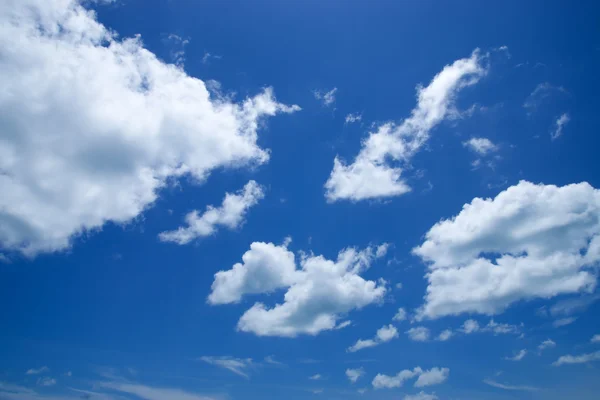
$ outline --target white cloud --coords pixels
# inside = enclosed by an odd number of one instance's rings
[[[328,91],[320,91],[316,90],[313,92],[314,96],[316,99],[321,101],[324,106],[329,106],[335,103],[336,98],[335,97],[337,90],[337,88],[333,88],[332,90]]]
[[[590,341],[593,343],[597,343],[600,342],[600,334],[597,334],[593,336]]]
[[[600,192],[586,183],[575,184],[559,187],[522,181],[491,199],[476,198],[455,217],[437,223],[427,232],[425,242],[412,251],[430,266],[427,274],[428,286],[425,301],[416,318],[433,318],[470,312],[492,315],[500,313],[516,301],[537,298],[548,298],[561,294],[592,291],[596,284],[596,276],[586,268],[600,260]]]
[[[568,316],[577,313],[585,311],[589,306],[600,299],[600,294],[595,294],[593,295],[587,295],[575,297],[559,301],[553,305],[550,309],[550,313],[553,317],[562,316]]]
[[[264,357],[264,361],[265,363],[281,367],[286,366],[286,364],[276,360],[273,355],[271,355]]]
[[[228,370],[238,375],[248,379],[249,375],[247,371],[253,364],[252,359],[242,359],[226,356],[214,357],[216,356],[203,356],[198,359],[209,364],[217,366]]]
[[[209,52],[205,52],[202,58],[202,63],[205,64],[209,64],[211,59],[219,60],[222,59],[222,56],[220,55],[213,54]]]
[[[35,383],[39,386],[46,386],[44,387],[52,386],[56,385],[57,382],[56,379],[49,377],[45,377],[41,378],[38,378],[37,382]]]
[[[501,334],[516,334],[520,332],[519,328],[517,326],[504,323],[496,323],[492,318],[489,323],[481,330],[484,332],[491,332],[496,335]]]
[[[167,40],[172,48],[171,49],[171,59],[178,67],[183,68],[185,61],[185,48],[190,42],[189,38],[185,39],[175,34],[170,34],[167,36]]]
[[[436,400],[440,399],[434,394],[429,394],[422,391],[418,393],[413,395],[405,395],[403,399],[404,400]]]
[[[189,76],[180,68],[164,63],[144,48],[140,38],[119,39],[118,35],[95,20],[95,15],[83,8],[77,0],[8,0],[0,6],[0,48],[4,49],[0,63],[0,104],[3,138],[0,142],[0,220],[0,245],[7,250],[18,251],[28,256],[70,248],[73,237],[99,229],[108,221],[119,224],[131,221],[154,203],[161,188],[174,180],[187,175],[200,182],[206,179],[214,169],[257,165],[268,161],[269,153],[257,145],[257,131],[264,117],[297,111],[297,106],[288,107],[276,101],[270,88],[237,104],[223,98],[212,98],[203,81]]]
[[[508,357],[504,358],[507,360],[514,361],[520,361],[524,358],[527,353],[528,352],[524,349],[521,350],[513,356],[512,357]]]
[[[35,368],[30,369],[26,371],[26,375],[37,375],[46,372],[50,371],[50,370],[47,366],[43,366],[37,369]]]
[[[568,318],[563,318],[553,321],[553,326],[558,328],[564,326],[569,325],[576,321],[577,319],[577,317],[566,317]]]
[[[528,386],[518,386],[502,384],[490,379],[486,379],[482,381],[488,385],[494,387],[506,390],[515,391],[538,391],[539,389],[534,387]]]
[[[404,308],[399,308],[396,314],[394,315],[393,320],[396,321],[403,321],[407,319],[407,314]]]
[[[463,142],[463,146],[468,147],[472,151],[476,153],[481,156],[484,156],[490,153],[498,150],[497,146],[487,138],[477,138],[473,137],[467,141]]]
[[[472,319],[468,319],[463,323],[461,331],[465,333],[469,334],[480,331],[480,327],[478,322]]]
[[[446,341],[450,339],[454,334],[450,329],[447,329],[443,331],[437,336],[436,340],[441,341]]]
[[[95,386],[111,389],[123,393],[130,394],[145,400],[163,400],[167,399],[172,400],[214,400],[214,398],[205,396],[175,388],[159,388],[135,383],[121,382],[96,382]],[[90,398],[97,398],[93,396]]]
[[[554,140],[561,136],[563,132],[563,130],[567,123],[570,122],[570,117],[567,113],[563,113],[555,122],[555,127],[553,131],[551,133],[551,139]]]
[[[435,76],[427,87],[417,87],[417,105],[412,111],[411,116],[398,125],[390,122],[380,126],[363,141],[360,152],[351,164],[347,164],[338,157],[335,158],[333,169],[325,185],[327,201],[331,202],[342,200],[358,201],[367,199],[397,196],[412,190],[402,177],[403,168],[397,163],[407,163],[429,139],[430,131],[454,112],[454,100],[459,90],[476,83],[487,71],[481,64],[482,58],[477,50],[468,58],[457,60],[451,65],[445,66],[442,71]]]
[[[429,339],[430,333],[429,329],[425,327],[419,326],[420,327],[415,327],[410,329],[406,332],[410,339],[414,341],[426,341]]]
[[[356,369],[346,369],[345,373],[347,377],[350,381],[352,383],[356,383],[359,378],[363,376],[365,372],[363,368],[358,368]]]
[[[359,274],[368,269],[374,260],[385,255],[386,244],[360,251],[350,247],[340,252],[336,261],[328,260],[321,256],[303,254],[296,269],[295,257],[284,245],[278,246],[268,243],[255,242],[242,258],[244,262],[236,264],[230,271],[217,271],[208,300],[210,304],[221,304],[238,302],[244,295],[274,292],[277,289],[286,289],[283,302],[269,308],[263,303],[256,303],[242,315],[238,323],[238,329],[245,332],[251,332],[261,336],[273,336],[294,337],[300,334],[315,335],[322,331],[335,329],[341,316],[355,309],[359,309],[382,300],[386,292],[385,282],[366,281]]]
[[[421,373],[418,378],[414,385],[416,387],[422,387],[440,384],[447,380],[450,372],[449,368],[437,368],[437,367]]]
[[[218,226],[222,226],[230,229],[237,229],[243,222],[248,209],[255,205],[265,196],[262,187],[252,180],[245,185],[243,189],[234,194],[227,193],[220,207],[208,206],[205,212],[200,217],[197,210],[190,212],[185,218],[187,225],[186,227],[180,227],[174,231],[162,232],[159,236],[160,240],[166,242],[174,242],[181,245],[186,244],[198,238],[213,235],[216,231]]]
[[[316,374],[314,375],[310,377],[309,376],[309,380],[318,380],[322,379],[322,376],[320,374]]]
[[[355,114],[350,113],[346,115],[345,119],[345,123],[347,124],[351,123],[360,122],[362,119],[362,114],[355,113]]]
[[[403,370],[393,376],[389,376],[378,373],[371,383],[375,389],[390,388],[397,388],[402,386],[405,381],[418,377],[418,378],[414,384],[415,387],[421,387],[435,385],[442,383],[448,378],[450,372],[448,368],[441,368],[435,367],[429,370],[424,370],[419,367],[417,367],[412,370]]]
[[[596,352],[584,354],[576,356],[570,355],[566,355],[559,357],[560,358],[551,365],[555,366],[560,366],[566,364],[575,364],[588,363],[588,362],[600,360],[600,351],[596,351]]]
[[[348,352],[355,352],[364,348],[373,347],[378,345],[392,340],[398,337],[398,331],[392,324],[385,326],[381,327],[376,333],[374,339],[370,339],[366,340],[359,339],[356,343],[347,349]]]
[[[217,272],[212,286],[212,291],[208,297],[208,303],[213,304],[225,304],[239,302],[244,295],[267,293],[292,285],[297,279],[297,274],[294,254],[287,249],[286,245],[278,246],[271,243],[254,242],[242,257],[243,262],[235,264],[231,270]]]
[[[541,352],[546,349],[555,347],[556,345],[556,344],[553,340],[549,339],[546,339],[548,340],[544,340],[538,347],[538,350]]]

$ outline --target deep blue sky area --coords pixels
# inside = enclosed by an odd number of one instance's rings
[[[600,302],[596,284],[600,255],[600,95],[600,3],[593,1],[340,1],[46,0],[0,4],[0,47],[0,128],[0,275],[0,400],[99,398],[164,400],[339,399],[470,400],[595,398],[600,388]],[[349,166],[361,157],[379,168],[401,168],[406,193],[357,195],[368,187],[383,188],[374,176],[366,176],[355,193],[331,198],[325,183],[334,178],[334,158]],[[186,226],[186,215],[195,209],[201,217],[209,205],[225,213],[224,195],[237,195],[253,179],[262,194],[232,222],[210,222],[211,233],[198,233],[186,243],[165,240],[161,233]],[[244,115],[218,108],[248,101],[269,86],[278,103],[302,108],[252,120],[249,129]],[[366,140],[391,122],[395,143],[407,143],[422,132],[427,136],[416,151],[395,156],[391,144],[382,159],[367,158]],[[365,251],[368,266],[331,281],[301,265],[309,259],[332,272],[339,253],[347,248]],[[214,302],[209,297],[219,289],[216,272],[248,267],[237,301]],[[220,160],[219,148],[234,149],[244,128],[257,134],[253,147],[268,150],[268,162],[236,156]],[[251,244],[262,241],[295,256],[296,272],[285,272],[284,260],[259,259],[251,270]],[[149,171],[157,182],[131,212],[128,197],[143,180],[141,171]],[[251,329],[239,328],[257,301],[270,311]],[[456,86],[435,90],[442,103],[419,101],[419,96],[447,76]],[[210,101],[194,98],[200,88],[175,96],[193,78],[211,91]],[[175,173],[174,168],[214,159],[218,161],[199,172]],[[330,316],[334,324],[310,332],[303,323]],[[361,300],[372,287],[346,286],[358,280],[383,289],[374,299]],[[285,303],[293,314],[279,322],[273,308]],[[72,25],[65,10],[80,11],[94,10]],[[85,41],[95,35],[94,26],[102,26],[114,37]],[[99,143],[107,143],[108,155],[99,166],[90,159],[102,151]],[[419,108],[439,117],[433,124],[420,117]],[[466,72],[457,60],[478,65],[478,71]],[[358,339],[373,341],[360,350],[351,350]],[[475,198],[488,199],[489,208],[477,209]],[[134,83],[138,73],[148,79],[148,87]],[[391,338],[378,335],[383,326],[395,331]],[[294,334],[263,333],[278,326]],[[139,34],[138,44],[115,48]],[[48,22],[62,28],[56,32],[39,27]],[[97,114],[104,104],[118,105],[105,114]],[[408,122],[430,124],[419,131]],[[294,303],[294,296],[305,296],[308,303]],[[122,61],[108,64],[113,51]],[[393,318],[402,307],[407,318]],[[446,230],[432,228],[444,219]],[[151,99],[141,106],[135,96]]]

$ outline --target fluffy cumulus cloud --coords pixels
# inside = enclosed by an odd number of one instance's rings
[[[419,311],[417,318],[433,318],[464,313],[498,314],[516,301],[537,298],[550,298],[557,295],[592,291],[596,284],[596,274],[592,269],[600,259],[600,192],[586,183],[575,184],[559,187],[522,181],[491,199],[475,198],[470,204],[466,204],[457,216],[437,223],[427,232],[425,242],[412,251],[430,267],[427,276],[428,284],[424,304]]]
[[[295,256],[285,245],[278,246],[271,243],[254,242],[242,257],[242,263],[237,263],[229,270],[216,272],[212,290],[208,298],[209,304],[226,304],[239,302],[244,295],[253,294],[269,293],[281,288],[290,286],[296,282],[298,273],[296,269]]]
[[[418,327],[414,327],[409,329],[406,333],[412,341],[421,341],[421,342],[429,340],[430,335],[430,331],[429,329],[425,327],[420,326]]]
[[[375,337],[371,339],[364,340],[360,339],[353,345],[346,350],[349,352],[355,352],[362,349],[376,346],[383,343],[390,341],[398,337],[399,335],[397,330],[392,324],[384,326],[377,331]]]
[[[448,379],[450,371],[448,368],[441,368],[435,367],[429,370],[424,370],[419,367],[417,367],[412,370],[403,370],[393,376],[389,376],[382,374],[377,374],[375,378],[373,379],[372,384],[375,389],[392,388],[397,388],[403,386],[403,383],[416,377],[418,377],[414,384],[415,387],[422,387],[440,384],[444,382]]]
[[[436,340],[441,341],[446,341],[450,339],[454,334],[451,329],[447,329],[443,331],[437,336]]]
[[[405,395],[403,399],[406,400],[437,400],[439,399],[437,395],[433,394],[426,393],[422,391],[418,393],[413,395]]]
[[[497,150],[497,146],[487,138],[477,138],[473,137],[467,141],[463,142],[463,145],[472,151],[479,155],[483,156],[488,154]]]
[[[322,331],[335,329],[341,316],[355,309],[359,309],[382,300],[386,292],[385,281],[376,282],[363,279],[360,274],[370,267],[374,260],[385,255],[387,246],[369,247],[360,251],[353,248],[347,248],[340,252],[336,261],[326,259],[322,256],[303,254],[298,261],[298,267],[293,253],[286,248],[287,243],[279,246],[269,243],[255,242],[242,258],[244,263],[235,264],[231,270],[217,272],[208,301],[212,304],[224,304],[238,302],[244,295],[267,293],[285,289],[283,302],[270,307],[260,302],[256,303],[242,315],[238,323],[238,330],[262,336],[273,336],[294,337],[300,334],[315,335]]]
[[[403,308],[399,308],[396,314],[394,315],[393,320],[398,322],[403,321],[407,319],[407,313],[405,309]]]
[[[144,48],[140,37],[122,39],[97,21],[94,14],[83,7],[78,0],[6,0],[0,7],[0,138],[0,247],[28,255],[68,248],[73,237],[100,228],[107,222],[124,223],[136,217],[156,200],[158,191],[172,180],[187,175],[201,182],[216,168],[261,164],[268,160],[269,152],[257,146],[257,130],[264,117],[297,111],[299,107],[280,104],[275,99],[271,88],[238,103],[210,94],[204,82],[188,75],[179,67],[165,63]]]
[[[365,372],[363,368],[359,368],[355,369],[346,369],[345,373],[347,377],[350,381],[351,383],[355,383],[363,376]]]
[[[401,195],[411,190],[402,177],[402,163],[407,163],[429,139],[430,131],[448,117],[456,114],[454,99],[460,90],[476,83],[487,71],[482,65],[482,57],[477,50],[468,58],[461,59],[447,66],[433,78],[427,87],[417,87],[417,105],[412,111],[411,115],[400,124],[386,123],[376,128],[363,142],[361,150],[352,163],[347,164],[337,156],[334,161],[334,167],[325,185],[327,200],[331,202],[342,200],[358,201],[373,198],[381,198]]]
[[[244,218],[249,208],[255,205],[265,196],[262,187],[252,180],[246,184],[242,190],[234,194],[227,193],[220,207],[208,206],[205,212],[200,216],[196,210],[189,213],[185,218],[187,226],[181,227],[174,231],[162,232],[159,236],[160,240],[168,242],[174,242],[178,244],[186,244],[197,238],[208,236],[214,234],[219,226],[223,226],[230,229],[234,229],[240,226],[244,222]]]

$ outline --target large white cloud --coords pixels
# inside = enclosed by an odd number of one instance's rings
[[[208,236],[214,234],[218,226],[223,226],[233,230],[238,227],[244,222],[244,218],[248,209],[255,205],[265,196],[262,187],[252,180],[246,184],[242,190],[235,194],[227,193],[220,207],[208,206],[205,212],[200,217],[197,210],[195,210],[187,214],[185,219],[188,226],[180,227],[174,231],[163,232],[158,236],[162,241],[173,242],[180,244],[186,244],[197,238]]]
[[[449,116],[456,114],[453,101],[460,90],[477,82],[486,72],[480,53],[476,50],[472,53],[471,57],[457,60],[453,64],[445,66],[432,80],[428,87],[417,87],[417,105],[412,111],[411,115],[400,124],[388,123],[381,125],[364,140],[360,152],[351,164],[347,164],[339,158],[335,157],[333,169],[325,185],[327,200],[331,202],[346,199],[356,201],[373,198],[396,196],[408,192],[410,188],[401,176],[403,169],[396,164],[409,161],[416,152],[427,142],[431,130]]]
[[[238,263],[230,270],[217,272],[208,301],[212,304],[221,304],[238,302],[245,294],[269,293],[277,289],[286,289],[283,302],[271,307],[259,302],[255,304],[243,314],[238,323],[238,329],[245,332],[251,332],[260,336],[273,336],[294,337],[300,334],[315,335],[322,331],[336,328],[338,320],[346,313],[381,301],[386,291],[385,283],[366,280],[360,276],[376,258],[383,257],[388,246],[369,247],[361,251],[351,248],[345,249],[339,253],[337,261],[328,260],[321,256],[303,254],[299,261],[300,267],[296,267],[294,255],[287,249],[286,244],[279,246],[269,243],[255,242],[243,257],[243,264]]]
[[[470,204],[466,204],[457,216],[437,223],[427,233],[424,243],[412,251],[430,266],[427,275],[428,284],[425,303],[419,312],[418,318],[433,318],[464,313],[498,314],[516,301],[535,298],[548,298],[561,294],[575,293],[593,290],[596,284],[596,273],[590,269],[600,261],[600,192],[586,183],[575,184],[559,187],[522,181],[491,199],[475,198]]]
[[[276,102],[271,88],[238,104],[209,93],[203,81],[189,76],[180,68],[166,64],[144,48],[140,38],[118,39],[116,34],[95,20],[95,14],[82,7],[78,0],[5,0],[0,3],[0,178],[0,247],[29,255],[68,248],[73,235],[100,228],[108,221],[119,223],[130,221],[155,201],[158,191],[170,179],[188,175],[201,182],[216,168],[261,164],[268,160],[270,154],[257,145],[257,130],[262,117],[299,110],[297,106],[289,107]]]

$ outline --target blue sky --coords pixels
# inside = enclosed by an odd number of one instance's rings
[[[147,400],[341,399],[466,400],[597,398],[600,360],[600,292],[596,289],[600,254],[599,100],[600,32],[596,2],[519,1],[275,1],[95,0],[8,0],[0,5],[0,324],[0,400],[60,399]]]

